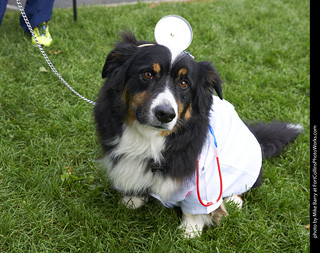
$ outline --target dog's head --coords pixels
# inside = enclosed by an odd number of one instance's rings
[[[98,103],[106,103],[103,99],[109,99],[114,101],[112,106],[117,108],[118,118],[123,114],[123,121],[130,125],[135,121],[163,131],[168,134],[177,129],[192,118],[196,119],[201,113],[207,116],[211,107],[213,90],[216,90],[218,96],[222,99],[222,92],[221,81],[214,67],[209,62],[196,62],[189,56],[183,53],[171,63],[171,53],[167,47],[153,43],[142,41],[137,41],[134,35],[126,33],[122,37],[122,41],[117,44],[115,48],[108,56],[102,71],[102,77],[107,79],[102,92],[109,95],[99,96]]]

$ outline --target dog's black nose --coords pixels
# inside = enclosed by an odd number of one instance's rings
[[[175,117],[176,115],[174,110],[171,106],[167,105],[159,105],[155,107],[154,111],[155,115],[160,122],[164,123],[168,123],[172,121]]]

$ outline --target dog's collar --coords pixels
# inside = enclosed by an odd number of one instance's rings
[[[152,158],[149,163],[149,166],[152,172],[154,173],[158,171],[164,174],[166,173],[167,169],[167,165],[162,163],[161,164],[157,162],[155,162]]]

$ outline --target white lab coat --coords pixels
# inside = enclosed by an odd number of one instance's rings
[[[260,145],[254,136],[240,118],[231,104],[225,100],[221,100],[214,95],[214,101],[210,113],[210,123],[217,141],[221,171],[222,175],[223,188],[222,197],[241,194],[249,190],[255,183],[259,175],[262,163],[262,155]],[[170,196],[168,201],[165,204],[158,196],[151,194],[168,207],[180,206],[183,212],[194,214],[209,214],[221,205],[222,198],[216,204],[216,201],[220,193],[220,182],[217,163],[214,150],[214,139],[208,128],[207,140],[204,145],[199,158],[199,168],[200,172],[199,181],[200,195],[202,200],[213,202],[213,205],[206,207],[201,204],[197,196],[196,171],[192,179],[186,180],[182,183],[181,187]]]

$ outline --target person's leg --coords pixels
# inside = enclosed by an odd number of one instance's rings
[[[29,20],[32,27],[33,28],[34,28],[44,22],[48,22],[51,18],[54,0],[45,0],[47,1],[39,0],[27,0],[25,8],[25,12]],[[20,17],[20,23],[23,29],[27,32],[29,32],[28,28],[23,19],[21,15]]]
[[[9,0],[0,0],[0,25],[1,25],[4,14],[6,10],[7,1]]]
[[[40,0],[27,0],[25,8],[25,12],[33,29],[36,39],[33,37],[31,37],[32,43],[37,46],[36,40],[38,41],[40,45],[45,46],[50,46],[52,42],[52,38],[49,32],[49,28],[47,22],[51,19],[52,11],[54,0],[48,0],[44,1]],[[29,32],[28,28],[23,19],[20,15],[20,23],[23,28],[26,32]]]

